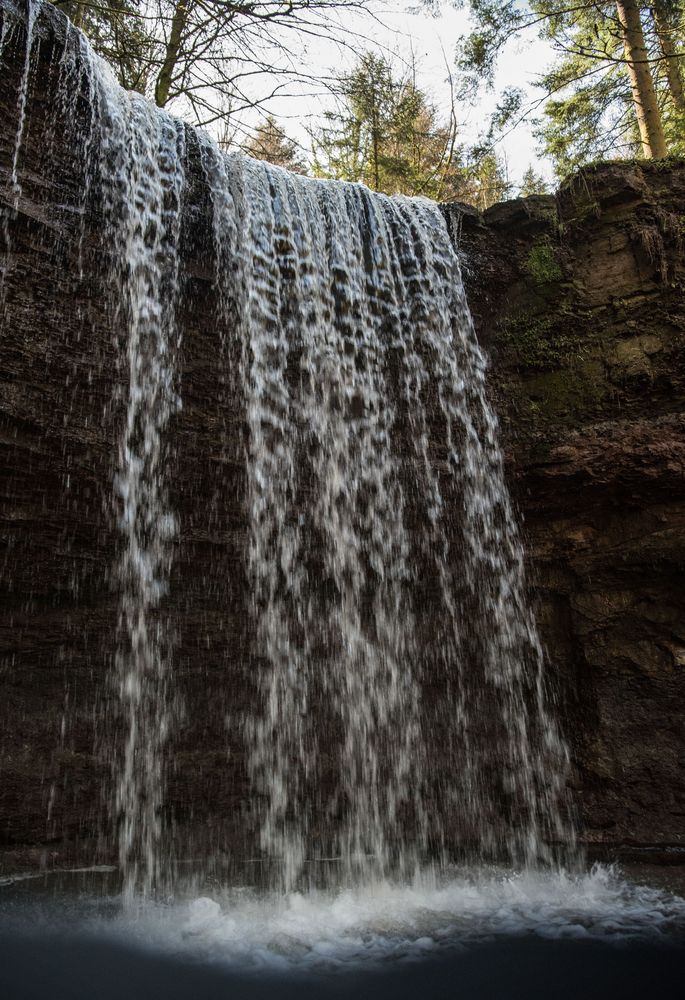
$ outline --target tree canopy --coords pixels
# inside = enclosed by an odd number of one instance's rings
[[[520,187],[520,196],[525,197],[533,195],[543,195],[549,193],[549,188],[545,180],[540,174],[536,172],[533,166],[529,165],[523,175]]]
[[[317,176],[363,182],[375,190],[391,194],[420,195],[444,201],[471,200],[485,207],[505,194],[506,184],[501,166],[494,154],[470,158],[459,141],[454,107],[448,120],[443,120],[426,92],[418,86],[414,66],[399,73],[388,58],[369,51],[362,54],[352,71],[338,75],[336,109],[325,113],[323,126],[313,132],[314,171]]]
[[[307,42],[334,37],[352,48],[341,10],[365,11],[370,0],[55,0],[112,66],[121,84],[201,125],[223,130],[225,143],[294,171],[363,182],[375,190],[470,202],[484,208],[512,192],[504,162],[496,153],[498,141],[524,119],[533,122],[533,132],[561,177],[589,160],[640,155],[653,158],[685,153],[685,0],[449,0],[470,13],[472,30],[457,43],[458,87],[449,79],[449,99],[439,103],[418,84],[416,67],[368,46],[349,70],[329,74],[323,82],[306,63]],[[547,40],[554,58],[537,76],[540,97],[532,102],[520,88],[504,87],[486,134],[468,149],[457,127],[457,111],[466,99],[494,87],[499,55],[512,40],[526,41],[537,36]],[[289,93],[290,86],[322,88],[331,104],[311,130],[312,163],[271,114],[271,98]],[[530,194],[545,189],[544,179],[531,167],[519,188]]]
[[[314,131],[315,173],[319,176],[364,182],[373,189],[393,194],[421,194],[435,198],[448,199],[459,185],[455,120],[442,122],[427,95],[418,87],[412,69],[398,76],[388,59],[369,51],[362,54],[354,69],[337,77],[337,108],[324,114],[324,126]]]
[[[242,150],[253,158],[263,160],[284,168],[296,173],[305,174],[307,170],[301,151],[297,143],[288,137],[283,129],[278,123],[274,116],[269,115],[258,125],[252,137],[242,145]]]
[[[536,130],[560,175],[591,159],[638,155],[653,158],[684,151],[685,104],[682,77],[685,48],[685,4],[680,0],[532,0],[526,4],[515,0],[455,0],[459,6],[468,6],[475,25],[470,35],[460,41],[458,61],[466,91],[493,84],[498,55],[511,39],[536,33],[548,40],[556,56],[551,66],[539,76],[538,84],[543,94],[544,109]],[[526,113],[523,93],[511,89],[502,95],[498,111],[493,118],[491,136],[511,126]]]
[[[287,90],[294,80],[320,84],[309,77],[306,62],[305,43],[322,37],[338,39],[343,45],[347,31],[337,13],[348,8],[364,11],[368,0],[56,0],[56,4],[89,36],[96,50],[110,62],[122,86],[139,91],[161,107],[180,101],[197,124],[206,125],[254,107],[263,108],[269,99]]]

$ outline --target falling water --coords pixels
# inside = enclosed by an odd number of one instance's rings
[[[100,154],[105,177],[106,215],[113,221],[114,254],[125,265],[119,279],[119,301],[117,315],[125,332],[124,347],[127,380],[126,419],[119,442],[114,487],[118,503],[118,522],[123,544],[115,574],[121,594],[115,674],[127,729],[124,752],[117,783],[116,802],[122,825],[118,852],[130,892],[139,885],[138,866],[142,871],[142,888],[148,892],[158,879],[160,827],[163,781],[163,750],[173,713],[173,694],[170,690],[172,645],[169,626],[155,610],[166,591],[177,521],[168,505],[166,467],[171,455],[165,434],[170,418],[180,404],[176,386],[175,353],[179,344],[175,318],[179,279],[178,245],[183,184],[183,130],[180,123],[157,111],[141,97],[125,94],[102,73],[100,93],[102,119],[106,129]]]
[[[17,125],[12,155],[9,181],[8,204],[0,209],[0,228],[5,259],[0,274],[0,318],[4,312],[5,283],[10,262],[11,247],[9,231],[9,211],[16,211],[21,193],[21,185],[19,181],[18,168],[26,117],[26,104],[29,86],[34,37],[34,28],[39,6],[32,0],[28,0],[25,28],[26,33],[24,58],[17,100]],[[14,18],[5,14],[0,31],[0,67],[2,64],[3,54],[10,38],[18,23]]]
[[[228,173],[243,195],[241,203],[238,296],[243,295],[243,380],[248,412],[249,573],[258,638],[262,704],[246,722],[251,778],[264,799],[261,844],[268,857],[282,859],[284,886],[295,885],[306,859],[336,857],[346,878],[412,871],[432,849],[446,847],[445,819],[456,812],[459,838],[473,855],[510,857],[517,865],[549,860],[548,840],[570,841],[561,809],[566,751],[545,702],[540,644],[524,592],[522,551],[504,481],[495,420],[484,391],[485,362],[474,335],[456,258],[439,208],[426,201],[385,198],[357,186],[304,180],[267,165],[234,156]],[[435,781],[430,766],[440,747],[436,733],[450,744],[450,772]],[[335,763],[323,760],[336,745]]]
[[[428,860],[503,858],[525,867],[552,860],[550,844],[573,845],[564,793],[567,753],[552,715],[535,624],[526,599],[520,538],[505,485],[496,422],[485,392],[485,360],[475,337],[455,252],[439,207],[423,199],[387,198],[357,185],[309,180],[238,154],[225,154],[205,135],[196,135],[212,217],[216,309],[226,365],[236,356],[240,393],[225,405],[244,406],[247,540],[244,554],[255,645],[242,656],[254,671],[257,699],[239,725],[258,812],[261,849],[278,868],[278,885],[295,887],[312,861],[335,859],[338,880],[346,883],[411,873]],[[173,418],[180,405],[180,236],[187,168],[186,132],[179,122],[117,87],[105,66],[78,37],[71,50],[84,68],[92,116],[81,147],[102,199],[115,303],[112,319],[125,391],[112,479],[121,553],[112,572],[120,599],[114,675],[125,730],[112,799],[120,823],[119,856],[129,890],[154,888],[169,853],[159,818],[163,801],[165,744],[177,713],[173,673],[173,623],[164,607],[179,524],[168,498],[174,467]],[[22,89],[11,184],[20,191],[17,169],[27,92]],[[30,66],[32,19],[27,34],[26,66]]]
[[[261,844],[269,855],[285,859],[285,885],[291,884],[311,846],[310,827],[317,823],[320,852],[342,857],[345,870],[366,866],[366,856],[384,872],[393,849],[401,842],[402,806],[414,807],[423,830],[421,786],[422,752],[419,723],[419,695],[414,660],[409,553],[398,455],[391,446],[395,414],[387,381],[391,337],[381,336],[388,317],[384,302],[393,283],[388,243],[364,247],[366,226],[383,230],[382,205],[359,187],[298,182],[282,171],[242,160],[243,183],[251,195],[245,229],[249,243],[245,344],[249,346],[244,370],[250,435],[248,466],[250,538],[248,560],[262,669],[263,710],[248,721],[251,774],[267,798]],[[332,730],[339,738],[335,785],[328,797],[323,788],[321,759]],[[321,825],[321,816],[341,814],[343,820],[334,838]]]
[[[31,67],[31,56],[33,48],[34,27],[36,18],[39,8],[38,4],[28,0],[26,23],[25,57],[18,98],[18,123],[11,169],[10,182],[14,198],[15,209],[21,194],[21,187],[18,177],[18,167],[26,116],[26,105]],[[3,43],[4,41],[5,30],[3,27]]]
[[[83,234],[92,178],[96,176],[110,263],[111,323],[117,341],[120,388],[115,389],[112,405],[123,413],[113,466],[112,506],[119,534],[119,553],[111,575],[120,599],[111,681],[118,695],[123,736],[118,742],[110,725],[104,726],[109,744],[103,749],[115,773],[109,807],[118,829],[118,854],[128,896],[138,889],[147,895],[160,881],[165,742],[174,719],[177,698],[172,686],[173,630],[159,606],[166,593],[178,522],[168,503],[167,467],[174,459],[167,426],[180,405],[176,356],[179,344],[176,311],[179,289],[179,242],[184,176],[184,128],[179,121],[159,112],[139,95],[125,93],[116,83],[107,66],[93,53],[84,36],[68,24],[56,83],[56,110],[64,120],[78,119],[78,102],[86,96],[88,112],[79,134],[75,156],[85,179],[78,196],[79,231],[78,268],[83,277]],[[32,0],[26,22],[26,57],[19,90],[18,119],[10,182],[17,205],[23,191],[16,174],[24,129],[35,27],[43,5]],[[12,26],[7,16],[3,22],[3,39]],[[53,134],[44,137],[54,147],[59,139]]]

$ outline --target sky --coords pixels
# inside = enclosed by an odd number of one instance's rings
[[[447,117],[450,98],[447,66],[453,69],[458,38],[470,30],[467,13],[450,6],[448,0],[442,6],[438,16],[433,16],[424,8],[417,8],[414,14],[398,8],[379,8],[378,20],[371,23],[362,15],[346,11],[345,26],[365,37],[371,34],[376,45],[390,54],[409,61],[412,51],[418,67],[418,81]],[[537,95],[533,87],[535,79],[551,61],[553,53],[548,43],[530,35],[525,41],[512,40],[499,59],[495,83],[495,93],[506,87],[520,87],[528,91],[532,101]],[[531,165],[548,180],[554,179],[551,164],[540,156],[529,127],[523,123],[497,145],[497,152],[504,159],[510,181],[518,186],[527,167]],[[320,93],[276,99],[270,105],[287,133],[308,149],[310,144],[307,129],[331,101]],[[308,71],[326,78],[333,72],[349,69],[354,63],[356,53],[368,46],[361,40],[351,49],[342,48],[333,41],[314,40],[307,47],[306,58]],[[457,110],[461,142],[474,143],[487,127],[489,116],[496,103],[495,94],[485,94],[474,107],[460,106]]]

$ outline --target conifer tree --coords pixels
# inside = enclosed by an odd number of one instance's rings
[[[523,175],[520,187],[520,195],[523,197],[548,194],[549,190],[547,183],[541,175],[536,173],[532,165],[529,165]]]
[[[657,159],[669,153],[682,153],[685,141],[682,84],[683,61],[685,57],[684,0],[530,0],[526,3],[518,0],[454,0],[469,7],[474,20],[474,31],[460,42],[459,65],[463,73],[464,91],[493,83],[498,54],[511,39],[538,35],[547,39],[557,56],[538,81],[546,102],[536,130],[561,175],[591,159],[639,155]],[[492,133],[511,127],[526,114],[521,91],[505,92],[494,120]]]
[[[338,77],[338,106],[326,114],[324,125],[313,133],[314,169],[317,176],[362,182],[375,190],[391,194],[422,195],[443,201],[458,199],[464,190],[465,172],[460,162],[462,151],[458,145],[455,119],[441,121],[436,109],[426,94],[417,86],[413,71],[398,76],[387,58],[369,52],[362,54],[354,70]]]
[[[254,158],[266,161],[296,173],[303,174],[307,172],[298,144],[287,136],[274,117],[269,115],[258,125],[253,135],[242,147],[243,151]]]

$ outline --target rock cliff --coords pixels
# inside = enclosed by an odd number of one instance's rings
[[[530,570],[551,667],[563,679],[565,716],[574,754],[576,791],[587,841],[608,844],[682,844],[684,832],[685,580],[685,163],[610,163],[587,168],[564,185],[555,196],[533,197],[499,205],[480,215],[468,208],[450,207],[449,215],[463,258],[471,308],[492,360],[491,382],[507,448],[511,486],[524,519]]]
[[[464,264],[472,311],[492,359],[491,384],[505,436],[512,489],[524,519],[532,580],[551,670],[559,677],[561,714],[573,749],[573,776],[583,839],[614,850],[623,845],[682,846],[685,812],[683,777],[685,682],[685,364],[684,163],[602,165],[574,178],[556,197],[536,197],[497,206],[481,216],[463,205],[446,209]],[[54,101],[66,33],[64,18],[46,6],[35,24],[31,74],[25,75],[26,27],[23,18],[3,0],[0,111],[2,394],[0,401],[0,525],[5,553],[0,572],[0,846],[10,867],[34,861],[111,856],[107,807],[100,794],[107,767],[99,751],[116,701],[106,682],[118,603],[110,580],[116,547],[111,510],[112,452],[122,414],[116,306],[108,282],[112,250],[103,238],[96,177],[86,176],[76,151],[89,114],[86,79],[76,75],[68,107]],[[243,478],[238,415],[230,450],[217,444],[226,430],[217,416],[227,388],[215,361],[221,350],[213,324],[211,235],[202,188],[200,154],[188,133],[189,177],[182,231],[182,411],[172,419],[179,462],[170,502],[183,516],[168,600],[159,614],[171,613],[177,629],[175,677],[189,709],[172,743],[168,809],[186,849],[237,847],[251,823],[245,772],[224,721],[250,694],[250,679],[230,670],[233,652],[249,643],[242,564]]]

